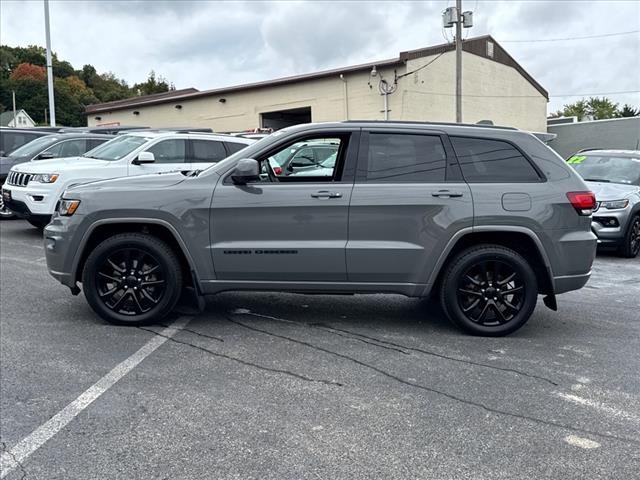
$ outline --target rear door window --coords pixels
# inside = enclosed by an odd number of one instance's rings
[[[372,132],[369,136],[366,182],[373,182],[394,183],[398,182],[411,183],[437,183],[445,181],[446,165],[446,154],[440,137],[435,135],[393,133],[378,133]]]
[[[86,139],[77,139],[73,140],[64,141],[54,145],[46,150],[44,152],[49,153],[55,158],[61,158],[68,157],[79,156],[86,152]]]
[[[155,158],[155,163],[185,163],[186,159],[186,140],[182,139],[169,139],[167,140],[163,140],[147,149],[146,151],[153,153]]]
[[[504,141],[489,139],[462,137],[450,137],[452,143],[460,164],[463,175],[467,182],[488,183],[533,182],[539,182],[541,178],[535,169],[519,150],[509,143]]]
[[[226,158],[227,154],[223,142],[211,140],[191,140],[193,153],[191,162],[200,163],[214,163]]]
[[[248,145],[240,143],[230,142],[224,142],[225,145],[227,149],[229,155],[233,154],[247,147]]]

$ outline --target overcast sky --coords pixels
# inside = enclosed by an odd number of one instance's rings
[[[438,44],[451,39],[451,32],[441,29],[441,12],[455,1],[406,2],[362,1],[347,2],[293,1],[278,2],[140,1],[72,1],[50,0],[52,50],[78,68],[90,62],[100,72],[111,71],[131,84],[144,80],[151,69],[174,83],[177,88],[194,87],[203,90],[395,57],[402,51]],[[631,91],[636,93],[608,95],[617,102],[640,106],[640,4],[637,0],[619,1],[502,1],[464,0],[462,9],[474,11],[474,27],[464,33],[468,36],[491,34],[550,94],[549,112],[581,98],[559,96],[570,94],[603,94],[608,92]],[[0,43],[11,46],[45,45],[43,0],[0,0]],[[634,34],[568,41],[544,42],[540,40],[598,35],[630,31]],[[511,42],[517,40],[539,40],[535,42]]]

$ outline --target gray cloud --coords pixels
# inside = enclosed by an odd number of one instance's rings
[[[246,2],[180,1],[50,1],[53,50],[77,67],[90,62],[100,71],[110,71],[132,83],[144,80],[151,69],[182,87],[205,89],[249,82],[394,57],[401,51],[441,43],[451,38],[451,31],[443,32],[440,14],[453,0],[422,1]],[[554,111],[577,98],[556,98],[557,94],[640,90],[640,34],[630,36],[551,43],[502,43],[508,52],[551,93],[550,111]],[[622,1],[464,1],[464,10],[475,10],[474,27],[464,34],[468,36],[491,34],[498,40],[537,39],[592,35],[640,28],[640,2]],[[0,19],[0,43],[11,45],[44,44],[42,2],[2,0]],[[640,106],[640,94],[611,96],[614,101]]]

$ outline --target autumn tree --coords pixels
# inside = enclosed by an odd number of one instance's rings
[[[10,79],[15,81],[20,80],[24,80],[28,79],[31,80],[42,81],[46,80],[46,70],[44,67],[32,64],[26,63],[21,63],[12,71],[9,77]]]

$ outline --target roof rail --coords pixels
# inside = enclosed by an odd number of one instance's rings
[[[373,120],[346,120],[341,123],[359,123],[394,124],[422,125],[441,126],[450,126],[469,127],[482,128],[506,130],[520,130],[515,127],[501,126],[485,124],[456,123],[450,122],[438,122],[416,121],[401,121]]]

